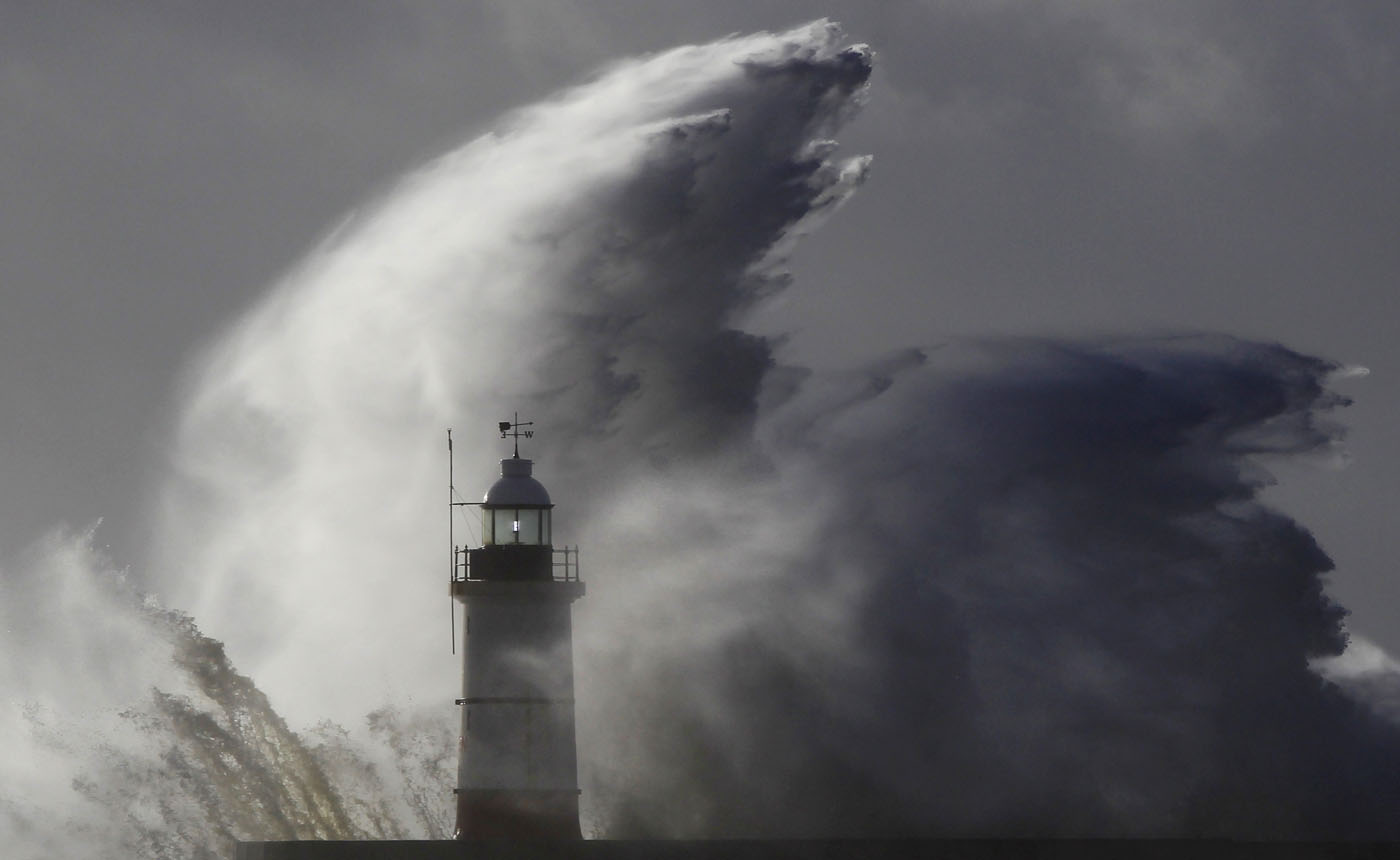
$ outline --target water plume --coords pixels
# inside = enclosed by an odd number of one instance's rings
[[[6,653],[4,684],[10,704],[0,721],[12,742],[0,780],[0,827],[10,857],[221,858],[231,856],[234,841],[258,833],[274,838],[390,838],[444,833],[446,813],[417,802],[424,783],[438,785],[451,774],[450,733],[389,711],[371,715],[369,736],[349,743],[343,731],[329,725],[294,733],[249,678],[232,668],[221,644],[202,634],[187,615],[163,608],[92,548],[93,533],[55,533],[0,578],[4,626],[0,641]],[[427,738],[434,757],[416,751]]]
[[[661,530],[670,510],[693,511],[696,494],[731,499],[732,526],[723,535],[680,535],[662,552],[694,561],[683,591],[642,578],[629,581],[630,613],[626,639],[607,644],[605,694],[647,714],[609,736],[614,816],[626,833],[795,835],[813,833],[1314,838],[1390,833],[1395,789],[1375,760],[1395,761],[1397,735],[1310,671],[1309,662],[1343,651],[1342,611],[1326,596],[1323,577],[1332,564],[1300,526],[1257,502],[1268,459],[1331,445],[1336,432],[1320,415],[1344,402],[1323,388],[1333,366],[1271,345],[1199,336],[1090,342],[1006,340],[949,344],[931,354],[907,353],[833,381],[811,376],[762,418],[776,479],[679,483],[633,533]],[[637,641],[665,641],[691,636],[646,661],[627,656]],[[672,601],[724,628],[665,609]],[[807,522],[804,534],[783,528],[787,519]]]
[[[613,431],[627,424],[625,445],[634,455],[662,457],[728,442],[746,422],[770,352],[763,341],[733,328],[734,315],[782,283],[754,263],[780,255],[787,238],[841,199],[863,176],[865,159],[836,160],[825,138],[856,101],[869,71],[867,52],[844,47],[824,22],[788,33],[735,38],[621,64],[593,82],[510,117],[500,127],[414,174],[378,206],[341,228],[208,354],[190,382],[160,567],[173,602],[191,608],[295,717],[351,719],[364,697],[334,680],[348,672],[405,696],[447,700],[456,672],[445,632],[422,619],[445,616],[442,570],[443,427],[471,422],[483,428],[517,408],[550,429],[537,452],[556,476],[577,465],[580,477],[559,482],[561,504],[580,503],[585,474],[605,482],[624,443]],[[481,443],[460,446],[460,473],[486,480],[497,452]],[[402,664],[386,664],[384,637],[363,635],[367,625],[392,637]],[[717,364],[729,369],[722,384],[709,374]]]
[[[45,643],[30,662],[6,665],[33,765],[6,778],[8,824],[37,857],[78,836],[125,846],[125,856],[197,856],[234,838],[441,836],[448,807],[458,666],[447,645],[443,426],[458,427],[458,486],[485,487],[495,474],[489,428],[516,409],[542,430],[528,452],[557,504],[556,539],[581,544],[589,595],[576,610],[579,741],[587,832],[605,836],[1162,835],[1395,838],[1397,729],[1344,673],[1312,670],[1344,652],[1343,613],[1324,591],[1331,563],[1302,527],[1257,501],[1269,460],[1331,449],[1340,434],[1326,414],[1344,403],[1326,387],[1337,366],[1280,347],[1222,337],[968,340],[894,352],[868,366],[821,374],[786,363],[779,343],[745,330],[745,314],[788,285],[783,257],[863,182],[868,159],[838,157],[832,138],[863,99],[872,55],[822,21],[784,33],[735,37],[617,64],[589,83],[505,119],[497,130],[434,161],[336,231],[205,355],[189,375],[152,581],[163,599],[148,602],[76,539],[39,554],[71,589],[33,589],[60,617],[91,612],[101,625],[89,631],[7,614],[6,624]],[[44,665],[84,665],[98,685],[79,694],[42,681]],[[91,718],[88,700],[123,703]]]

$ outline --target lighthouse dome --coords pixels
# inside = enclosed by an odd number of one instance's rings
[[[516,457],[501,460],[501,477],[490,487],[485,496],[482,504],[493,507],[553,507],[546,488],[537,480],[531,476],[533,461]]]

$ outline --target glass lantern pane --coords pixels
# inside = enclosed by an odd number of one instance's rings
[[[482,546],[489,546],[494,544],[492,511],[483,508],[482,513]]]
[[[544,545],[552,545],[551,524],[551,510],[545,509],[539,512],[541,517],[540,538],[540,543]]]
[[[540,511],[536,509],[520,509],[518,513],[518,542],[535,545],[540,544]]]
[[[517,541],[516,526],[516,511],[512,509],[494,510],[494,533],[495,543],[500,544],[512,543]]]

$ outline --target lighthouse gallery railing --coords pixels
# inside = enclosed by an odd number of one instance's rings
[[[577,546],[567,547],[552,548],[552,579],[556,582],[572,582],[579,581],[579,550]],[[454,562],[451,582],[456,583],[476,580],[471,574],[469,547],[454,547]]]

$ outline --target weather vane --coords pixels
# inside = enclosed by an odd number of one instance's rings
[[[518,446],[519,438],[523,437],[528,439],[533,437],[533,430],[525,430],[521,428],[533,427],[533,421],[522,422],[518,421],[518,412],[516,412],[512,421],[505,421],[499,422],[498,426],[502,439],[510,437],[514,439],[514,457],[519,459],[519,450]]]

